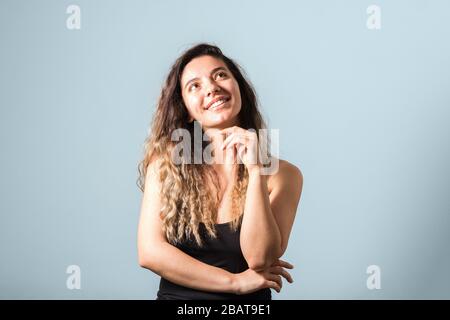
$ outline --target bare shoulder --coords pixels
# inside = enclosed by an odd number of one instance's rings
[[[159,185],[159,176],[162,160],[161,158],[155,155],[153,155],[150,159],[147,166],[146,171],[145,180],[145,184],[150,183]]]
[[[298,167],[291,163],[286,160],[274,158],[272,159],[278,161],[278,169],[273,175],[269,175],[267,180],[269,192],[275,188],[283,185],[288,187],[296,193],[302,192],[301,191],[303,183],[303,176],[302,171]]]

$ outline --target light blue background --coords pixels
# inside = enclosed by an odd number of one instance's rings
[[[243,66],[255,86],[270,127],[280,129],[280,156],[297,165],[304,174],[304,189],[285,259],[295,264],[293,285],[285,284],[281,294],[273,293],[274,299],[405,299],[450,298],[450,167],[450,1],[227,1],[223,3],[207,1],[0,1],[0,126],[1,134],[0,191],[0,298],[31,299],[155,299],[159,277],[137,265],[136,233],[141,197],[135,182],[143,144],[161,87],[170,66],[179,54],[193,44],[204,41],[214,43]],[[68,290],[66,268],[73,263],[81,267],[81,290]],[[81,30],[68,30],[66,9],[72,3],[81,7]],[[381,6],[381,30],[368,30],[366,8],[372,4]],[[373,263],[381,268],[381,290],[368,290],[366,268]]]

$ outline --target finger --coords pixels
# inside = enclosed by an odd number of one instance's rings
[[[280,289],[282,288],[283,284],[281,276],[277,275],[273,273],[266,273],[266,277],[268,280],[276,282],[279,285]]]
[[[293,265],[287,262],[280,259],[279,259],[273,264],[271,265],[274,266],[279,266],[289,269],[293,269],[294,267]]]
[[[224,149],[228,147],[228,145],[232,144],[241,143],[245,145],[246,145],[247,141],[246,137],[242,135],[234,134],[233,134],[226,138],[222,145],[222,149]]]
[[[240,143],[246,146],[248,141],[246,137],[241,135],[233,135],[233,137],[229,140],[223,143],[222,149],[229,148],[227,147],[231,144],[236,144]]]
[[[270,272],[281,275],[282,276],[290,283],[293,283],[293,279],[291,275],[282,267],[278,266],[274,267],[271,267],[267,270]]]
[[[292,283],[293,281],[293,280],[290,274],[283,268],[279,266],[275,266],[277,267],[272,267],[268,269],[268,271],[274,274],[283,276],[288,282]]]
[[[227,136],[226,137],[223,142],[222,144],[222,148],[224,148],[225,145],[234,137],[234,133],[232,133]]]
[[[266,280],[266,284],[264,285],[268,288],[271,288],[275,290],[276,290],[279,294],[281,290],[281,288],[277,282],[271,281],[270,280]]]
[[[236,133],[232,133],[228,135],[225,139],[222,144],[222,148],[224,149],[229,142],[233,140],[232,139],[236,136]]]

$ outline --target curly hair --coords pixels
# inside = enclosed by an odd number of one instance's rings
[[[159,174],[159,180],[161,184],[161,196],[162,206],[160,214],[163,224],[163,230],[169,243],[176,244],[193,237],[199,246],[204,245],[200,230],[200,223],[204,224],[207,233],[212,237],[217,237],[215,227],[219,202],[219,180],[215,171],[210,165],[188,163],[184,161],[180,164],[174,164],[171,154],[175,146],[175,142],[171,140],[171,135],[174,130],[182,128],[188,130],[190,134],[192,147],[197,142],[193,139],[194,125],[189,119],[189,114],[182,98],[181,85],[181,75],[186,65],[193,59],[200,56],[208,55],[222,60],[226,65],[238,83],[242,101],[242,106],[238,116],[240,126],[245,129],[254,129],[258,135],[259,130],[266,127],[258,107],[257,98],[252,85],[245,77],[238,64],[224,55],[220,49],[214,45],[202,43],[194,46],[183,53],[172,66],[162,89],[152,121],[149,134],[144,143],[144,156],[138,167],[139,175],[137,183],[143,193],[145,188],[145,179],[149,165],[155,158]],[[232,215],[231,228],[236,231],[242,220],[248,181],[248,173],[244,164],[238,164],[236,178],[231,195],[232,199]],[[201,141],[201,151],[207,147],[208,142]],[[207,189],[210,184],[213,190]]]

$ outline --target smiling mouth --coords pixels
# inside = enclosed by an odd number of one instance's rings
[[[224,97],[224,98],[217,101],[212,104],[207,109],[207,110],[212,111],[214,111],[224,106],[224,104],[228,102],[231,98],[229,97]]]

